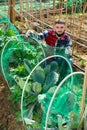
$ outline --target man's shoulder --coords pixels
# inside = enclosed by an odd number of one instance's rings
[[[49,32],[50,34],[55,35],[55,31],[52,29],[50,29]]]
[[[66,33],[64,33],[61,38],[61,40],[65,40],[69,41],[70,40],[70,36]]]
[[[70,36],[65,32],[63,36],[63,38],[68,39],[70,39]]]

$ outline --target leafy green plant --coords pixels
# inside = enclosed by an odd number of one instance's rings
[[[21,95],[22,91],[18,85],[15,85],[11,87],[11,92],[12,92],[8,98],[8,99],[14,101],[12,102],[17,103],[21,101]]]
[[[57,68],[58,69],[56,61],[52,61],[54,62],[50,62],[52,63],[46,66],[40,66],[33,72],[31,77],[29,81],[26,86],[25,91],[25,95],[28,95],[24,97],[27,97],[24,100],[24,104],[23,108],[25,107],[24,111],[29,111],[27,112],[29,113],[25,114],[24,115],[25,118],[27,114],[32,116],[29,116],[29,121],[27,118],[27,120],[29,124],[30,122],[30,120],[35,120],[37,122],[41,123],[42,108],[41,107],[38,101],[38,95],[44,93],[45,93],[50,90],[50,88],[54,88],[54,85],[58,82],[59,76],[58,72]],[[25,79],[20,77],[16,77],[15,80],[21,89],[23,89],[24,83],[25,83]],[[32,68],[29,62],[29,60],[25,59],[24,62],[25,60],[25,65],[27,70],[30,72],[31,69],[32,71]],[[41,110],[40,118],[39,115],[37,117],[37,113],[39,114]],[[28,128],[29,127],[31,126],[28,124]],[[32,124],[31,127],[32,129]],[[34,127],[34,124],[33,125]],[[39,125],[40,127],[40,124]]]
[[[56,61],[52,61],[54,62],[51,62],[51,64],[44,66],[43,65],[38,67],[33,73],[31,77],[29,82],[27,84],[25,88],[25,99],[27,100],[24,100],[24,104],[23,108],[25,112],[26,111],[24,115],[26,117],[27,114],[31,116],[28,117],[30,118],[28,119],[35,120],[37,122],[41,123],[42,108],[41,107],[38,101],[38,95],[44,93],[46,93],[48,90],[50,94],[50,89],[53,88],[54,88],[54,86],[58,81],[59,77],[58,70],[58,65]],[[13,93],[11,98],[15,101],[18,101],[19,102],[21,96],[21,92],[23,88],[27,77],[22,77],[17,73],[20,73],[20,70],[18,66],[17,68],[16,68],[12,70],[11,70],[13,74],[13,78],[18,87],[14,87],[14,85],[11,89]],[[33,68],[30,63],[31,63],[30,60],[26,59],[24,59],[24,65],[27,71],[28,72],[30,73]],[[40,113],[41,111],[41,113],[40,117],[36,115]],[[28,109],[28,113],[27,112],[27,108]],[[28,126],[29,127],[30,127],[29,123]],[[39,125],[40,127],[40,124]]]
[[[0,54],[1,52],[1,51],[4,46],[9,39],[9,37],[14,36],[15,36],[15,34],[13,30],[8,30],[4,31],[0,30]]]

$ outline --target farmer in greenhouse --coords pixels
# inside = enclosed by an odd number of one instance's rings
[[[52,29],[46,30],[40,33],[36,34],[34,34],[32,30],[28,30],[26,33],[27,38],[28,36],[32,36],[36,37],[40,40],[45,40],[47,45],[46,56],[54,55],[55,54],[59,54],[69,58],[69,59],[72,63],[72,59],[71,56],[72,58],[71,48],[72,44],[72,40],[71,39],[65,31],[66,27],[66,23],[65,20],[61,19],[57,19],[55,22],[54,29]]]

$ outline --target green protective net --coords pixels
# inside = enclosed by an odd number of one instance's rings
[[[25,82],[22,93],[21,103],[21,107],[22,119],[26,127],[31,130],[38,129],[42,129],[41,126],[42,122],[43,108],[39,100],[38,99],[39,96],[47,93],[51,90],[49,89],[54,89],[54,86],[57,86],[66,76],[72,72],[71,64],[68,61],[65,57],[58,55],[52,55],[54,56],[50,56],[40,61],[32,70],[28,76]],[[65,68],[66,66],[66,70]],[[41,98],[40,99],[41,101]],[[48,103],[47,104],[48,106]]]
[[[18,35],[19,33],[15,26],[13,26],[15,25],[11,23],[7,14],[2,12],[0,14],[0,32],[2,30],[3,31],[10,30],[14,32],[14,34]],[[4,31],[4,33],[5,33],[5,32]],[[11,33],[11,35],[12,35],[12,34]]]
[[[5,45],[11,38],[12,37],[16,35],[20,35],[19,34],[18,30],[15,28],[15,27],[10,21],[8,17],[9,16],[4,13],[2,11],[0,14],[0,73],[1,71],[1,56],[2,50]],[[21,39],[20,36],[17,38],[20,39]]]
[[[82,97],[83,84],[84,78],[84,73],[80,72],[74,72],[64,78],[62,81],[58,86],[54,86],[54,87],[49,89],[49,91],[45,94],[39,95],[39,99],[38,99],[40,102],[44,112],[43,113],[42,124],[42,128],[43,130],[47,130],[48,128],[54,130],[79,130],[80,122],[81,105]],[[84,123],[83,125],[84,120],[84,116],[83,114],[82,121],[82,129],[84,129]],[[86,95],[85,105],[86,107],[87,101],[87,97]]]
[[[9,85],[9,87],[13,87],[15,81],[18,85],[23,87],[23,83],[22,86],[19,82],[20,78],[25,78],[26,80],[26,76],[30,73],[32,69],[39,61],[40,60],[41,60],[44,56],[45,58],[44,53],[42,49],[42,46],[38,45],[40,44],[34,40],[30,38],[29,40],[25,38],[23,37],[25,36],[20,36],[20,40],[19,38],[19,34],[18,36],[11,37],[5,45],[2,51],[1,58],[1,65],[3,74]]]

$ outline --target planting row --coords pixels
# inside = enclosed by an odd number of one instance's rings
[[[7,83],[12,95],[10,96],[11,100],[19,104],[19,108],[21,112],[21,116],[20,120],[22,120],[26,128],[32,130],[36,129],[45,130],[53,128],[55,130],[55,129],[64,130],[68,129],[70,130],[79,128],[80,122],[80,109],[81,105],[82,89],[84,77],[84,73],[81,72],[77,73],[73,73],[72,71],[72,67],[70,63],[68,58],[66,58],[65,51],[64,49],[61,53],[56,53],[57,48],[50,48],[51,52],[47,52],[52,56],[46,57],[46,52],[48,48],[48,46],[41,42],[36,39],[37,38],[31,37],[27,38],[23,35],[16,35],[14,31],[10,29],[5,30],[7,31],[0,30],[0,46],[1,70]],[[84,125],[84,118],[82,118]],[[74,121],[77,120],[77,122]]]

